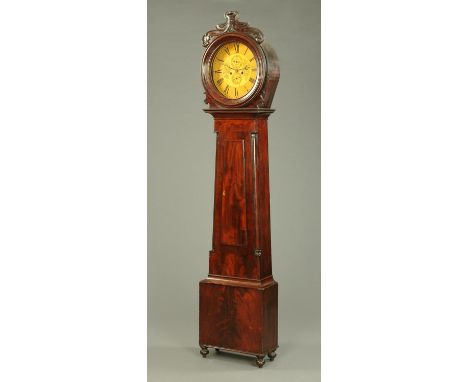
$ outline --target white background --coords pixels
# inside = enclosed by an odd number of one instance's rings
[[[146,377],[146,2],[92,1],[74,3],[59,1],[0,2],[0,377],[1,381],[144,381]],[[468,329],[466,268],[468,215],[467,148],[467,7],[463,1],[325,1],[322,12],[322,381],[467,381]]]

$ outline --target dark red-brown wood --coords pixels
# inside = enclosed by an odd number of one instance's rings
[[[213,233],[213,242],[209,262],[209,275],[216,277],[233,277],[252,280],[259,280],[272,276],[271,257],[269,191],[268,166],[268,149],[267,114],[261,111],[247,114],[248,118],[242,113],[242,109],[233,115],[229,112],[225,114],[218,111],[206,110],[215,116],[215,131],[217,135],[215,190]]]
[[[239,284],[225,284],[208,279],[200,282],[200,345],[257,355],[265,355],[274,351],[278,348],[277,337],[277,306],[278,284],[273,281],[264,287],[255,287]]]
[[[203,39],[206,49],[202,65],[202,77],[207,102],[211,107],[204,111],[214,116],[214,128],[216,135],[216,157],[212,249],[209,254],[209,276],[200,282],[199,341],[203,357],[207,356],[209,347],[256,355],[258,367],[263,367],[265,355],[274,360],[278,343],[278,283],[273,279],[271,253],[269,173],[268,160],[268,117],[273,111],[270,107],[279,78],[279,65],[273,49],[264,43],[262,32],[238,21],[236,12],[226,12],[226,23],[207,33]],[[217,91],[210,78],[210,67],[213,54],[219,45],[238,39],[248,44],[256,54],[259,67],[258,87],[244,98],[237,100],[224,99]]]
[[[209,258],[209,273],[208,278],[200,282],[200,307],[199,316],[201,353],[206,356],[208,347],[212,347],[256,355],[258,367],[264,366],[263,358],[268,354],[273,360],[278,344],[278,285],[272,275],[268,163],[268,117],[273,110],[267,109],[239,109],[235,111],[224,109],[205,109],[214,116],[215,131],[217,135],[214,203],[213,240]]]

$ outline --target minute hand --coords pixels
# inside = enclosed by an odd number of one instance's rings
[[[235,69],[226,64],[223,63],[222,65],[226,66],[232,70],[238,71],[238,69]]]

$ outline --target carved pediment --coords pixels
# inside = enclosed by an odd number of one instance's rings
[[[234,32],[238,32],[246,34],[250,36],[258,43],[262,43],[264,39],[263,34],[259,29],[249,26],[249,24],[238,20],[238,11],[229,11],[225,13],[226,22],[217,25],[215,30],[211,30],[204,34],[202,41],[203,41],[203,46],[206,47],[214,40],[218,37],[226,33]]]

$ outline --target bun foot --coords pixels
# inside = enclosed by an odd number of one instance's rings
[[[268,353],[268,358],[269,356],[270,361],[273,361],[277,355],[275,351],[271,351],[273,352]]]
[[[217,352],[220,352],[220,349],[219,348],[215,348],[216,353]]]
[[[202,358],[206,358],[206,357],[209,353],[209,351],[207,347],[205,346],[201,346],[200,354],[204,357]]]
[[[259,368],[262,368],[263,367],[265,363],[264,356],[256,356],[256,363]]]

